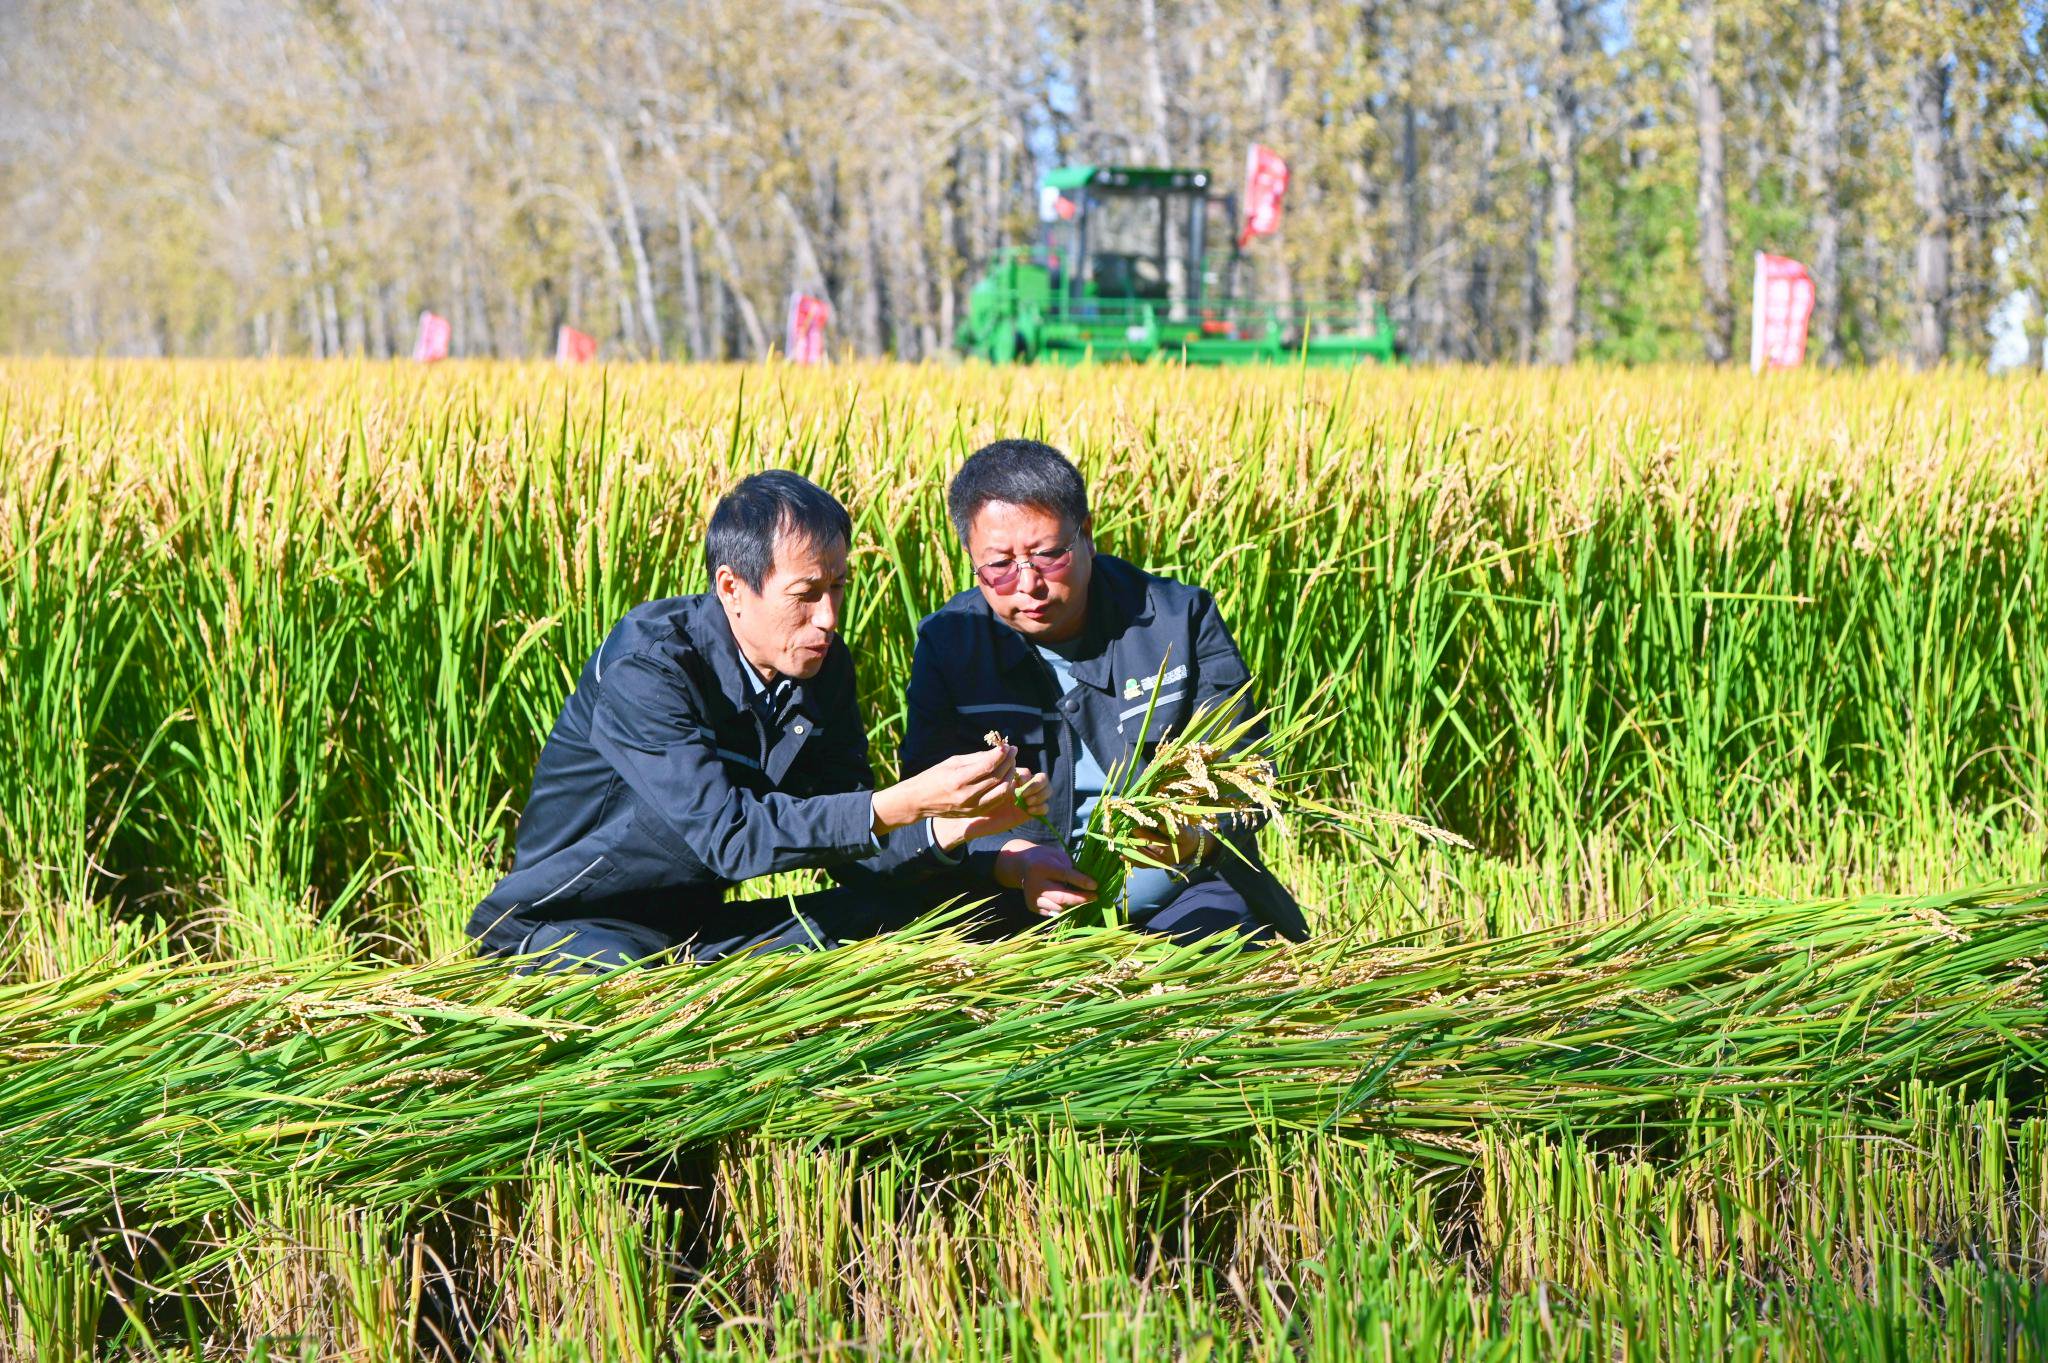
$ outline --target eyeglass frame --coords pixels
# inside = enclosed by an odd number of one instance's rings
[[[1053,552],[1035,553],[996,561],[990,564],[976,565],[974,571],[978,581],[989,590],[1004,593],[1013,589],[1027,566],[1045,581],[1061,580],[1071,568],[1074,554],[1083,537],[1078,535]],[[990,569],[1007,568],[1007,573],[992,582],[988,575]]]

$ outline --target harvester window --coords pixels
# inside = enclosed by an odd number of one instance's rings
[[[1163,204],[1158,195],[1106,194],[1097,196],[1091,206],[1089,226],[1092,248],[1108,253],[1157,257],[1162,245]]]
[[[1164,203],[1159,195],[1110,194],[1097,196],[1090,205],[1088,229],[1088,279],[1098,299],[1165,299],[1168,293],[1164,262]]]

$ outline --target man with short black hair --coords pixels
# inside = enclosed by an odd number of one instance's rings
[[[1075,868],[1071,853],[1112,770],[1126,761],[1141,762],[1197,709],[1227,702],[1248,685],[1249,673],[1209,592],[1143,571],[1094,549],[1085,482],[1063,453],[1038,441],[1003,440],[980,449],[965,462],[948,488],[948,511],[974,566],[977,582],[921,623],[912,668],[902,766],[905,772],[928,770],[976,747],[989,729],[1008,735],[1025,763],[1050,777],[1049,823],[995,830],[970,841],[956,889],[984,895],[997,888],[989,921],[1011,929],[1089,901],[1097,886]],[[1193,827],[1163,833],[1157,848],[1172,870],[1135,865],[1127,879],[1124,915],[1134,927],[1182,939],[1234,932],[1253,939],[1306,937],[1306,922],[1295,900],[1262,863],[1255,841],[1257,819],[1249,814],[1230,819],[1219,838]]]
[[[472,914],[467,929],[485,951],[611,967],[676,951],[702,961],[741,951],[831,944],[898,926],[918,905],[885,874],[908,879],[943,864],[946,849],[1017,826],[1045,808],[1046,778],[1016,770],[1013,749],[979,745],[884,789],[875,790],[851,656],[839,634],[851,525],[843,506],[820,488],[793,473],[774,471],[743,479],[716,507],[705,539],[711,591],[645,603],[626,614],[586,663],[545,744],[518,830],[513,867]],[[723,903],[726,889],[751,877],[806,867],[824,867],[841,886],[807,895],[741,903]]]

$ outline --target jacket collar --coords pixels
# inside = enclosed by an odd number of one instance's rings
[[[1125,560],[1097,552],[1093,562],[1088,597],[1089,627],[1105,644],[1099,652],[1071,663],[1073,678],[1099,690],[1112,693],[1120,643],[1134,629],[1149,624],[1153,613],[1144,574]],[[1036,648],[1021,634],[999,621],[977,590],[974,600],[996,631],[996,661],[1005,671],[1038,662]]]
[[[818,677],[808,680],[790,678],[785,699],[772,717],[765,718],[751,704],[756,694],[769,689],[743,656],[715,594],[703,593],[684,613],[683,630],[712,672],[723,695],[735,711],[753,715],[761,735],[763,771],[771,787],[779,787],[806,746],[819,731],[820,706],[815,699],[818,682],[837,664],[845,642],[837,641]]]
[[[711,669],[723,696],[737,709],[749,709],[756,694],[773,689],[763,682],[745,659],[715,593],[704,593],[689,598],[682,614],[682,631]],[[801,679],[790,678],[786,699],[780,710],[785,714],[802,708],[807,714],[810,684]]]

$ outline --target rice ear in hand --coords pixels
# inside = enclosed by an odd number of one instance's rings
[[[1077,859],[1079,869],[1096,881],[1099,922],[1114,923],[1122,907],[1124,882],[1132,865],[1173,870],[1153,850],[1181,829],[1199,826],[1219,842],[1214,856],[1244,856],[1224,835],[1270,819],[1289,815],[1358,835],[1369,824],[1392,825],[1435,843],[1471,849],[1468,840],[1413,816],[1342,808],[1317,798],[1309,788],[1311,771],[1284,771],[1271,754],[1297,747],[1306,734],[1328,723],[1328,716],[1312,710],[1276,723],[1270,711],[1249,709],[1249,684],[1212,705],[1201,708],[1176,732],[1165,735],[1141,769],[1124,762],[1110,773],[1106,791],[1093,810]],[[1134,753],[1143,751],[1143,726]]]
[[[1103,797],[1095,804],[1077,859],[1078,867],[1099,885],[1095,901],[1104,923],[1115,921],[1123,898],[1124,881],[1132,864],[1171,869],[1150,850],[1185,827],[1201,827],[1213,835],[1223,832],[1228,821],[1255,812],[1264,817],[1280,814],[1289,802],[1279,770],[1265,750],[1298,731],[1299,725],[1283,725],[1256,741],[1252,738],[1270,714],[1248,709],[1249,685],[1213,705],[1198,709],[1185,725],[1161,739],[1144,765],[1128,760],[1111,771]],[[1153,716],[1148,708],[1133,754],[1141,753]]]

